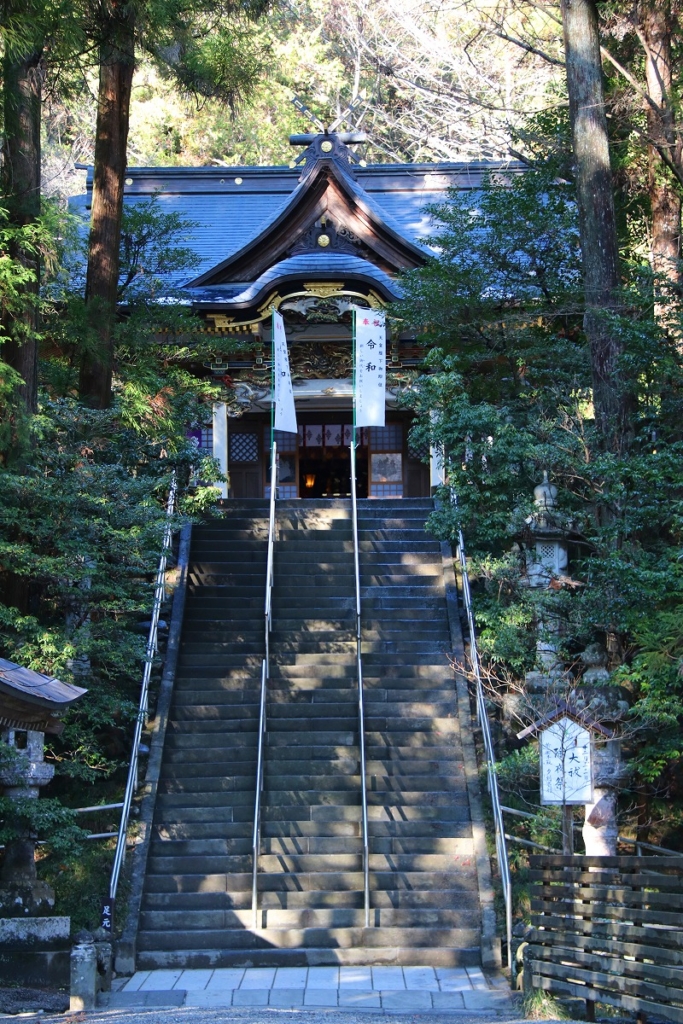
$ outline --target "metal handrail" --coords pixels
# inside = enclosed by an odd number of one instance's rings
[[[495,755],[486,708],[484,692],[481,677],[480,657],[478,651],[463,533],[459,527],[458,532],[458,556],[461,568],[463,600],[467,618],[469,634],[469,650],[471,669],[475,682],[477,720],[481,730],[486,760],[487,784],[493,812],[495,835],[496,854],[503,892],[506,914],[506,929],[508,966],[512,969],[512,887],[502,810],[495,767]],[[457,507],[457,497],[452,487],[450,491],[452,504]]]
[[[255,804],[252,843],[252,905],[253,927],[258,928],[258,864],[261,841],[261,806],[264,781],[264,758],[267,727],[267,683],[270,676],[270,634],[272,626],[272,592],[274,572],[275,501],[277,478],[277,444],[273,441],[271,459],[269,515],[265,603],[264,610],[265,656],[262,662],[256,777]]]
[[[362,633],[358,529],[356,483],[356,457],[354,440],[350,446],[351,495],[356,603],[357,672],[358,688],[359,740],[362,812],[363,869],[364,885],[364,905],[365,927],[370,927],[369,868],[369,850],[367,796],[363,683],[362,660]]]
[[[158,647],[158,624],[165,591],[165,574],[173,530],[172,520],[177,492],[177,478],[174,470],[172,477],[166,508],[166,522],[164,530],[163,545],[156,576],[153,607],[145,655],[145,662],[142,679],[140,697],[126,787],[123,800],[116,847],[109,886],[109,901],[115,900],[121,869],[125,858],[127,830],[133,797],[138,788],[139,753],[142,733],[148,713],[149,701],[149,687],[154,657]]]

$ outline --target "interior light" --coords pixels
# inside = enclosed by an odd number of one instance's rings
[[[316,475],[312,473],[304,474],[304,479],[305,485],[307,489],[311,489],[315,485]]]

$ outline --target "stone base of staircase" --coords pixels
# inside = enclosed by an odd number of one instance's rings
[[[390,967],[354,967],[323,966],[284,968],[225,968],[198,970],[178,969],[139,971],[127,981],[120,991],[106,994],[101,1005],[113,1009],[176,1006],[200,1008],[222,1008],[325,1009],[409,1011],[498,1011],[511,1009],[511,993],[504,978],[498,974],[485,974],[478,968],[438,968],[420,966]]]

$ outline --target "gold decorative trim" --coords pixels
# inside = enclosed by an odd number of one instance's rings
[[[343,282],[304,282],[304,289],[312,295],[322,298],[326,298],[333,295],[337,295],[342,293],[343,286]]]
[[[339,297],[364,299],[372,309],[383,309],[387,304],[373,288],[367,294],[355,291],[344,289],[341,282],[304,282],[305,291],[297,291],[281,295],[275,290],[257,309],[259,316],[246,321],[234,322],[233,318],[222,314],[207,312],[207,319],[213,320],[215,327],[207,326],[193,330],[158,331],[162,334],[231,334],[254,333],[255,326],[267,320],[273,309],[278,309],[285,300],[296,298],[324,298]]]

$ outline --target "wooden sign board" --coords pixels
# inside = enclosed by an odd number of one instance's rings
[[[592,803],[593,794],[590,732],[569,717],[563,716],[541,731],[539,735],[541,775],[541,803],[547,805],[583,804]]]

